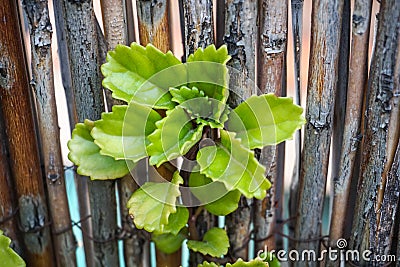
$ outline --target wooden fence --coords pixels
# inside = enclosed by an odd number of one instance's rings
[[[292,74],[295,101],[300,104],[302,88],[306,92],[305,111],[307,122],[302,133],[296,133],[293,149],[285,152],[285,144],[260,150],[265,165],[271,166],[266,175],[274,184],[264,201],[241,199],[238,210],[224,219],[231,245],[227,259],[248,258],[249,252],[265,249],[289,249],[321,251],[326,245],[336,249],[338,240],[347,240],[346,249],[371,250],[372,255],[397,255],[397,261],[394,265],[400,266],[399,206],[400,186],[400,98],[400,0],[371,1],[314,0],[312,4],[310,39],[304,39],[301,29],[309,27],[302,5],[311,5],[310,1],[236,0],[169,1],[165,0],[100,0],[103,26],[96,17],[92,0],[21,0],[0,0],[0,227],[13,241],[13,246],[23,257],[29,266],[77,266],[75,252],[77,244],[71,228],[78,224],[82,231],[87,266],[149,266],[152,255],[148,234],[133,227],[124,204],[137,187],[129,176],[116,181],[92,181],[85,177],[75,176],[81,222],[72,221],[69,213],[60,143],[52,58],[52,38],[56,37],[60,67],[71,127],[87,118],[94,120],[116,103],[101,86],[100,66],[105,60],[106,52],[118,45],[136,41],[143,45],[151,43],[163,51],[183,51],[183,60],[198,48],[213,44],[226,44],[232,58],[228,64],[255,82],[262,93],[270,92],[285,96]],[[170,256],[156,250],[157,266],[177,266],[181,264],[181,250]],[[209,228],[218,224],[218,218],[205,212],[198,217],[198,230],[201,236]],[[294,261],[293,266],[339,266],[339,262],[327,259],[322,263],[315,261]],[[257,92],[242,86],[246,81],[232,79],[231,84],[238,88],[237,95],[245,98]],[[189,266],[195,266],[205,260],[200,254],[190,253]],[[322,217],[326,196],[331,198],[331,211],[326,219]],[[295,162],[293,173],[283,173],[289,161]],[[361,266],[380,266],[388,262],[362,262]],[[331,226],[328,235],[324,235],[321,229],[323,221]],[[284,185],[290,183],[290,201],[284,193]],[[123,263],[120,258],[118,243],[123,240]],[[242,100],[230,97],[230,105],[237,105]],[[308,79],[300,74],[308,67]],[[310,53],[305,49],[310,40]],[[331,191],[325,192],[329,182]],[[379,10],[375,24],[373,18]],[[121,205],[117,206],[116,194]]]

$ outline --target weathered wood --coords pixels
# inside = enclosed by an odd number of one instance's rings
[[[194,0],[180,0],[183,11],[184,21],[183,27],[184,29],[185,59],[191,54],[198,48],[204,48],[209,45],[214,43],[214,39],[213,4],[212,0],[202,0],[198,1]]]
[[[261,93],[274,93],[279,96],[282,96],[284,77],[284,70],[286,57],[287,35],[287,23],[288,1],[283,1],[259,0],[259,27],[258,40],[257,83]],[[278,210],[282,209],[282,196],[275,195],[283,185],[284,176],[282,171],[278,171],[279,157],[277,147],[272,146],[262,149],[260,162],[267,167],[267,178],[272,182],[272,187],[269,191],[267,197],[261,201],[255,200],[255,207],[254,226],[256,231],[255,238],[255,251],[264,250],[266,246],[270,249],[275,249],[275,235],[265,241],[266,237],[271,235],[274,230],[278,219],[276,213],[282,214]],[[258,242],[256,240],[264,240]]]
[[[390,176],[391,165],[399,164],[395,160],[395,150],[398,144],[400,135],[399,122],[399,78],[400,23],[400,2],[387,0],[381,3],[375,49],[371,65],[365,123],[365,133],[362,145],[363,152],[362,154],[360,180],[358,186],[358,196],[356,205],[350,245],[352,249],[368,249],[372,251],[371,257],[378,255],[386,254],[391,250],[392,242],[393,213],[391,209],[398,195],[396,197],[397,186],[389,187],[396,177]]]
[[[328,167],[330,143],[331,136],[336,83],[338,72],[337,68],[340,43],[341,17],[343,1],[320,0],[313,1],[312,12],[311,41],[309,75],[308,81],[306,116],[307,123],[305,127],[303,156],[299,187],[299,197],[298,216],[296,222],[295,237],[300,241],[295,244],[300,253],[305,249],[310,249],[318,252],[320,245],[321,227],[323,206],[325,195],[325,189]],[[307,264],[311,266],[317,266],[317,262],[295,262],[295,266]]]
[[[138,16],[138,20],[140,43],[144,45],[151,43],[161,50],[161,51],[166,52],[171,49],[170,37],[169,24],[168,17],[169,19],[169,1],[165,0],[156,0],[150,1],[142,0],[138,0],[137,3]]]
[[[15,216],[17,212],[17,206],[14,200],[14,196],[15,194],[14,190],[15,186],[13,184],[9,162],[8,156],[7,139],[4,128],[3,116],[0,108],[0,228],[4,233],[4,235],[8,236],[12,241],[11,246],[20,254],[22,254],[20,235],[18,231],[17,224],[17,216]]]
[[[294,68],[295,88],[294,101],[297,105],[301,105],[301,75],[300,68],[301,64],[302,40],[303,12],[304,0],[291,0],[291,7],[292,31],[293,38],[294,58]],[[293,169],[292,177],[290,186],[289,207],[289,217],[293,218],[297,216],[297,209],[299,185],[299,178],[301,170],[301,155],[302,147],[301,130],[298,130],[295,134],[294,138],[295,142],[295,163]],[[289,235],[294,237],[295,220],[289,220],[288,225]],[[289,247],[292,248],[294,247],[293,241],[289,240]]]
[[[350,64],[348,85],[346,109],[345,121],[341,126],[343,129],[343,142],[340,151],[340,157],[337,163],[339,167],[338,172],[333,181],[333,199],[330,232],[330,237],[332,244],[336,244],[336,241],[341,238],[347,238],[345,231],[348,222],[351,221],[346,215],[347,210],[352,206],[348,203],[351,184],[356,178],[353,173],[357,153],[361,139],[361,123],[363,103],[366,93],[368,74],[368,58],[369,38],[372,2],[371,0],[358,0],[354,2],[352,37]],[[342,104],[337,102],[336,106],[343,108]]]
[[[224,14],[225,20],[224,27],[223,43],[227,45],[228,51],[232,58],[228,63],[228,66],[234,69],[230,73],[229,89],[230,93],[228,104],[233,108],[237,106],[247,98],[257,93],[255,83],[255,55],[257,35],[257,0],[246,1],[226,0],[225,3]],[[248,259],[248,244],[249,240],[250,226],[252,219],[252,200],[249,200],[242,196],[237,210],[233,213],[226,216],[226,226],[231,245],[229,254],[235,258]]]
[[[21,35],[18,9],[15,1],[2,1],[0,5],[0,33],[0,88],[0,105],[3,114],[6,134],[8,139],[11,169],[15,184],[19,211],[19,225],[23,234],[24,252],[28,266],[54,266],[54,258],[50,233],[50,219],[47,212],[46,201],[42,178],[34,120],[29,81]]]
[[[136,40],[135,33],[134,15],[133,12],[133,5],[132,0],[125,0],[126,16],[126,25],[127,29],[128,41],[129,44],[135,41]]]
[[[101,113],[104,109],[102,89],[101,87],[100,60],[98,39],[97,22],[94,14],[92,1],[78,1],[64,0],[63,7],[66,30],[66,37],[71,70],[73,98],[76,115],[74,122],[81,122],[85,119],[95,120],[100,118]],[[83,206],[82,212],[86,212],[90,211],[92,226],[92,236],[94,240],[94,255],[89,254],[86,258],[88,266],[117,266],[119,261],[117,243],[115,236],[117,227],[116,216],[115,181],[88,181],[87,178],[80,177],[78,181],[78,191],[80,194],[80,205]],[[86,186],[89,193],[89,201],[90,205],[87,204]],[[85,216],[81,211],[81,217]],[[85,240],[89,238],[84,236]]]
[[[154,0],[150,1],[142,0],[137,0],[137,9],[140,43],[144,46],[150,43],[157,47],[159,49],[164,52],[171,50],[171,45],[169,25],[169,1],[165,0]],[[173,254],[166,254],[156,249],[156,254],[157,266],[176,266],[180,264],[181,260],[181,251],[179,250]],[[168,178],[172,178],[172,172],[162,165],[156,170],[164,179],[171,180]],[[140,232],[137,233],[140,237]],[[143,237],[141,240],[144,242]]]
[[[32,72],[32,78],[31,83],[35,92],[36,106],[41,144],[41,148],[42,158],[44,162],[44,171],[49,205],[52,223],[53,238],[56,260],[58,266],[76,266],[76,261],[75,252],[76,246],[72,231],[65,185],[64,174],[61,152],[58,123],[56,103],[55,97],[51,46],[52,32],[47,1],[31,0],[27,0],[22,3],[28,22],[30,33]]]

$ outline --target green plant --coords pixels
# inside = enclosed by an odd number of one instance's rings
[[[21,267],[26,266],[25,262],[22,259],[14,250],[9,247],[11,242],[11,240],[3,234],[3,233],[0,229],[0,252],[1,266],[6,267]]]
[[[162,165],[173,172],[172,178],[162,177],[170,181],[146,181],[131,197],[127,206],[137,228],[151,232],[153,240],[158,248],[166,253],[172,253],[180,248],[183,240],[188,239],[187,246],[192,250],[217,258],[228,253],[229,243],[226,232],[219,228],[211,228],[200,241],[188,222],[190,213],[195,214],[196,210],[186,208],[195,200],[199,209],[205,209],[214,215],[227,215],[236,209],[241,195],[250,198],[263,199],[271,183],[265,178],[266,169],[256,158],[253,150],[277,144],[291,137],[294,132],[304,124],[301,107],[294,105],[290,98],[278,97],[272,94],[252,96],[232,110],[227,104],[229,73],[226,63],[230,58],[225,45],[218,49],[213,46],[198,50],[188,57],[187,63],[182,63],[169,52],[165,54],[151,45],[144,47],[134,43],[129,47],[121,45],[107,54],[107,62],[102,67],[104,78],[103,85],[112,91],[114,98],[125,101],[127,105],[114,106],[111,113],[103,113],[101,120],[78,123],[68,144],[70,150],[69,157],[78,167],[78,173],[96,179],[115,179],[125,175],[141,160],[147,157],[150,164],[158,167]],[[178,168],[173,167],[173,160],[182,157],[190,158],[191,168],[185,169],[185,164]],[[231,266],[258,266],[239,263]],[[189,202],[184,191],[192,195]]]

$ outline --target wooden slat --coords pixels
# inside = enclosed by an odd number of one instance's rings
[[[17,206],[14,200],[15,193],[14,186],[11,173],[8,156],[7,139],[5,132],[3,117],[2,113],[0,108],[0,228],[4,233],[4,235],[8,236],[12,241],[12,245],[18,253],[22,254],[22,249],[21,245],[20,234],[17,227]]]
[[[21,35],[18,11],[15,1],[1,1],[0,8],[0,33],[0,105],[3,114],[6,134],[8,139],[11,169],[15,185],[19,211],[19,225],[23,233],[24,256],[28,266],[54,266],[54,258],[50,230],[50,219],[48,215],[40,165],[40,161],[35,129],[30,87]]]
[[[341,126],[344,134],[343,141],[340,151],[340,158],[337,164],[339,167],[337,175],[333,181],[333,199],[330,232],[330,239],[334,245],[338,239],[347,237],[345,231],[349,221],[346,215],[349,205],[349,197],[352,181],[358,178],[353,175],[353,171],[355,167],[356,156],[359,149],[361,138],[361,121],[363,113],[363,101],[366,94],[368,74],[368,59],[369,37],[371,16],[372,0],[358,0],[354,3],[351,53],[349,70],[350,74],[348,84],[347,99],[345,121]],[[339,102],[337,105],[343,107]]]
[[[301,94],[302,90],[301,85],[301,74],[300,70],[301,62],[302,44],[303,12],[304,0],[291,0],[291,9],[292,31],[293,37],[294,59],[294,70],[295,88],[294,101],[297,105],[301,105]],[[298,191],[300,171],[301,167],[301,155],[302,147],[301,130],[298,130],[295,134],[294,138],[295,142],[295,162],[290,186],[289,207],[289,218],[295,218],[297,215]],[[289,236],[294,236],[295,220],[291,219],[288,223]],[[293,249],[293,241],[289,241],[289,247]]]
[[[287,23],[288,1],[259,0],[259,23],[258,56],[257,66],[258,70],[257,77],[257,84],[262,93],[274,93],[279,96],[283,95],[283,87],[285,76],[285,67],[287,40]],[[255,251],[264,250],[266,245],[270,249],[276,248],[275,237],[272,233],[276,230],[278,217],[276,216],[282,213],[283,201],[282,191],[284,178],[283,171],[277,167],[281,166],[278,161],[284,156],[284,149],[272,146],[262,149],[260,162],[267,167],[267,178],[272,182],[272,187],[269,191],[268,195],[263,201],[255,200],[255,206],[254,227],[256,232],[255,237]],[[268,239],[264,240],[268,236],[272,236]],[[263,241],[257,242],[258,239]]]
[[[395,215],[392,209],[392,202],[398,202],[398,186],[389,186],[399,178],[390,172],[392,165],[396,166],[399,157],[395,157],[400,135],[399,123],[400,109],[399,103],[400,55],[400,1],[387,0],[381,3],[375,48],[371,64],[365,122],[360,174],[354,220],[351,237],[350,247],[359,250],[368,249],[372,251],[371,257],[386,254],[396,246],[392,242],[394,222],[393,218]]]
[[[104,109],[102,89],[101,87],[100,60],[98,38],[97,22],[94,14],[92,1],[62,1],[62,6],[64,13],[64,21],[71,74],[72,88],[71,99],[68,101],[73,101],[71,114],[77,115],[72,122],[81,122],[85,119],[95,120],[100,118],[101,113]],[[84,235],[86,259],[88,266],[95,266],[99,265],[110,266],[117,266],[119,262],[117,240],[112,240],[115,236],[117,227],[116,216],[115,181],[90,181],[84,177],[78,177],[77,181],[80,204],[81,217],[84,218],[89,214],[91,215],[92,231],[89,231],[95,241],[92,243],[86,235]],[[86,224],[86,229],[90,230],[90,225]],[[89,201],[87,198],[87,192],[89,192]],[[93,243],[93,251],[90,249]]]
[[[336,84],[338,72],[337,68],[340,42],[341,17],[343,1],[319,0],[313,2],[312,10],[311,43],[307,98],[305,134],[299,189],[299,197],[298,216],[296,222],[295,237],[300,241],[295,244],[300,253],[305,249],[310,249],[318,252],[320,247],[321,226],[323,205],[325,196],[325,190],[328,167],[330,142],[332,132],[333,114]],[[317,262],[308,261],[308,266],[317,266]],[[295,267],[305,263],[296,262]]]
[[[48,1],[26,0],[23,5],[29,27],[30,35],[32,68],[32,79],[31,83],[35,93],[36,106],[41,144],[41,148],[42,158],[44,162],[44,171],[50,212],[51,214],[53,238],[56,260],[58,266],[76,266],[76,261],[75,252],[76,246],[72,231],[65,185],[64,169],[62,161],[59,133],[58,121],[54,86],[52,54],[51,49],[52,32],[48,7]]]
[[[229,83],[230,95],[227,103],[233,108],[252,95],[257,93],[255,85],[255,55],[257,36],[257,0],[245,1],[238,1],[226,0],[224,10],[225,22],[222,22],[224,26],[223,42],[227,45],[228,51],[232,58],[227,65],[238,71],[231,75]],[[250,226],[252,219],[252,201],[242,196],[237,210],[233,213],[226,216],[226,226],[231,245],[229,255],[235,258],[248,259],[248,244],[249,240]]]

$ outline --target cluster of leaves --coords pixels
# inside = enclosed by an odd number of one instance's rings
[[[9,247],[11,243],[11,240],[3,234],[3,233],[0,229],[0,257],[1,263],[0,265],[4,267],[22,267],[26,266],[26,265],[22,258],[13,250]]]
[[[188,57],[187,63],[180,62],[171,52],[163,53],[151,45],[144,47],[134,43],[129,47],[121,45],[107,54],[107,62],[101,67],[104,77],[103,86],[111,90],[114,98],[125,101],[127,105],[114,106],[111,113],[103,113],[101,120],[76,124],[69,145],[69,157],[78,167],[78,174],[89,176],[93,179],[113,179],[122,177],[129,172],[129,167],[147,157],[150,164],[158,167],[167,162],[186,155],[190,151],[196,153],[197,162],[186,182],[176,170],[170,182],[145,182],[132,196],[127,205],[137,228],[153,233],[153,239],[158,248],[169,254],[178,250],[185,239],[189,239],[187,245],[189,249],[215,257],[220,257],[228,252],[229,242],[226,232],[219,228],[212,228],[204,235],[203,240],[192,240],[187,227],[190,212],[181,202],[181,185],[188,185],[192,193],[210,213],[217,215],[226,215],[236,210],[241,195],[250,198],[264,199],[271,183],[265,178],[266,168],[257,161],[253,149],[279,143],[291,137],[294,132],[304,124],[301,107],[294,105],[290,98],[277,97],[272,94],[252,96],[233,110],[226,104],[229,95],[227,62],[230,58],[225,45],[218,49],[213,46],[198,50]],[[199,144],[206,134],[212,131],[219,133],[213,146]]]

